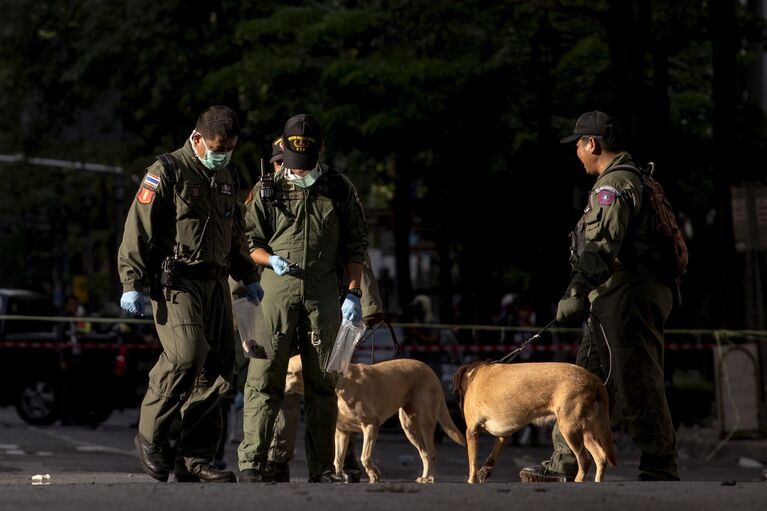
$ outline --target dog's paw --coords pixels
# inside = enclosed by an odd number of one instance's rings
[[[371,470],[367,472],[369,480],[369,483],[377,483],[381,481],[381,477],[379,472],[376,470]]]
[[[492,468],[487,466],[483,466],[478,472],[478,481],[480,484],[484,484],[487,478],[488,479],[492,474],[493,470]]]
[[[429,476],[427,477],[418,477],[416,480],[417,483],[427,484],[431,484],[435,482],[435,478],[433,476]]]

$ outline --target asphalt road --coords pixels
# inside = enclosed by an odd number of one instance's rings
[[[11,408],[0,409],[0,510],[67,510],[180,509],[187,511],[202,509],[311,509],[338,511],[343,508],[388,509],[399,511],[414,509],[549,509],[585,510],[617,508],[627,510],[651,508],[701,511],[711,509],[763,509],[767,502],[767,483],[761,482],[762,464],[767,467],[767,440],[732,440],[715,452],[719,440],[715,432],[707,430],[683,430],[679,432],[681,483],[636,483],[638,454],[626,437],[617,436],[619,468],[608,467],[603,484],[519,484],[517,474],[520,466],[538,461],[549,454],[549,447],[508,446],[488,485],[466,485],[467,466],[465,450],[446,439],[438,447],[437,485],[420,485],[413,482],[420,472],[420,458],[401,432],[394,428],[385,429],[380,436],[374,456],[385,480],[381,484],[333,485],[311,485],[306,482],[305,459],[301,443],[292,466],[291,484],[221,485],[157,483],[140,471],[131,439],[135,433],[136,409],[118,413],[98,428],[66,426],[31,427],[22,422]],[[228,443],[225,460],[235,468],[236,443]],[[482,456],[489,454],[492,438],[485,436],[480,447]],[[46,484],[38,484],[34,476],[51,475]]]

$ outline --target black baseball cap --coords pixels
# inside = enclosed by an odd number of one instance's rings
[[[619,138],[620,128],[614,119],[606,113],[599,111],[592,111],[583,114],[577,119],[573,133],[561,139],[560,143],[566,144],[575,141],[583,136],[598,136],[615,139]]]
[[[274,163],[276,161],[283,159],[283,148],[282,135],[275,139],[272,143],[272,155],[269,161],[270,163]]]
[[[316,166],[323,140],[319,123],[311,116],[307,114],[300,114],[290,118],[285,125],[282,136],[283,148],[283,166],[292,169],[311,170]]]

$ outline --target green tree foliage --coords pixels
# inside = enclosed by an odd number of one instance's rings
[[[462,295],[462,319],[485,322],[496,310],[499,297],[510,289],[527,291],[541,308],[556,300],[568,277],[566,234],[577,219],[592,180],[583,174],[572,150],[556,143],[583,111],[599,108],[616,115],[629,135],[629,148],[640,161],[656,160],[660,178],[677,208],[692,219],[695,230],[691,289],[701,290],[712,264],[702,246],[718,239],[710,220],[714,185],[713,149],[712,20],[708,7],[694,0],[574,0],[485,2],[477,0],[418,2],[391,0],[157,2],[77,0],[63,3],[9,0],[0,34],[0,152],[22,152],[119,164],[137,176],[156,154],[178,146],[188,135],[198,113],[209,104],[226,103],[240,111],[245,125],[236,157],[248,185],[254,181],[258,161],[290,115],[308,111],[319,118],[326,132],[325,158],[350,175],[365,197],[374,192],[391,210],[397,251],[400,298],[411,296],[408,259],[412,241],[437,254],[443,319],[450,319],[453,293]],[[15,198],[11,207],[4,188],[2,205],[28,218],[45,209],[72,217],[57,228],[63,259],[82,260],[81,250],[99,253],[101,243],[112,258],[117,234],[114,222],[131,197],[135,184],[127,184],[121,200],[119,183],[99,175],[80,187],[58,175],[43,198]],[[734,140],[742,157],[728,170],[730,182],[759,178],[764,172],[764,113],[742,94],[732,102],[740,123]],[[737,57],[737,76],[729,77],[735,90],[747,90],[742,80],[764,40],[764,23],[736,4],[732,48]],[[8,247],[46,236],[32,225],[3,221],[0,251],[20,269],[23,258],[9,256]],[[99,220],[111,239],[78,245],[82,233]],[[40,185],[20,167],[1,167],[24,190]]]

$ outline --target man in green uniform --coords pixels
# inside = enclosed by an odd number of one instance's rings
[[[257,282],[257,268],[249,257],[244,236],[242,210],[236,199],[238,180],[228,164],[239,135],[239,124],[235,113],[226,106],[212,106],[200,115],[195,129],[184,146],[172,153],[163,155],[148,169],[128,214],[118,257],[119,272],[124,291],[120,301],[121,307],[132,314],[144,315],[143,291],[148,288],[152,302],[154,320],[163,351],[150,374],[147,392],[142,404],[136,442],[143,470],[157,480],[167,481],[173,462],[177,482],[234,482],[233,472],[217,470],[211,466],[221,433],[220,400],[230,387],[234,362],[232,341],[233,323],[227,275],[246,283],[249,298],[257,300],[263,292]],[[180,417],[180,437],[172,454],[168,439],[171,422]]]
[[[269,451],[267,468],[261,478],[278,482],[290,482],[290,462],[294,457],[296,436],[301,413],[302,395],[294,393],[285,394],[279,411],[275,420],[273,436]],[[363,321],[371,327],[381,322],[384,318],[384,311],[378,287],[368,254],[366,253],[360,285],[362,294],[361,303]],[[346,457],[344,461],[344,477],[349,482],[360,482],[361,469],[356,460],[354,445],[355,435],[352,435],[348,444]],[[276,174],[281,171],[283,162],[283,151],[282,135],[272,142],[272,155],[270,161]]]
[[[264,346],[266,358],[251,358],[245,390],[244,438],[239,448],[240,482],[263,481],[276,418],[283,398],[288,360],[295,344],[302,358],[305,387],[306,448],[310,482],[337,482],[333,467],[335,422],[337,413],[334,376],[324,371],[342,319],[358,322],[362,317],[360,283],[367,242],[367,229],[358,196],[352,183],[339,172],[317,163],[323,140],[319,124],[311,116],[300,114],[288,120],[283,131],[283,167],[275,176],[272,198],[262,197],[262,183],[257,184],[246,203],[246,229],[252,260],[266,268],[261,281],[265,291],[263,309],[267,329],[273,336],[271,346]],[[340,310],[339,303],[337,263],[339,259],[343,264],[349,286]]]
[[[621,150],[620,128],[611,117],[599,111],[584,113],[576,123],[573,134],[563,139],[562,143],[576,142],[576,153],[589,175],[598,176],[583,214],[573,234],[571,282],[557,309],[557,322],[581,320],[588,316],[587,329],[578,351],[576,363],[606,380],[612,407],[619,406],[632,438],[641,452],[639,480],[678,480],[675,433],[664,391],[664,324],[673,306],[671,283],[663,280],[653,248],[652,206],[643,194],[642,178],[628,153]],[[577,472],[577,461],[556,426],[553,433],[554,454],[542,464],[523,468],[519,476],[523,482],[548,482],[572,480]]]

